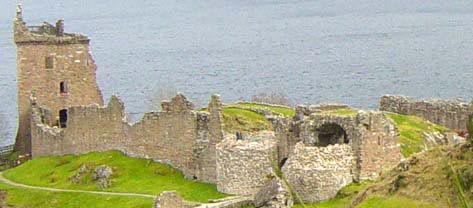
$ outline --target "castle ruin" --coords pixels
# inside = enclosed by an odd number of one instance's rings
[[[347,115],[327,114],[323,110],[347,108],[343,105],[297,106],[295,116],[288,118],[276,117],[270,118],[275,131],[244,134],[243,139],[230,135],[224,136],[222,118],[222,104],[218,95],[212,95],[206,111],[199,111],[180,93],[170,100],[162,102],[162,111],[145,113],[142,119],[133,124],[127,122],[123,104],[118,97],[112,96],[105,106],[95,77],[96,67],[89,52],[89,39],[82,35],[65,33],[62,19],[54,26],[46,23],[38,27],[28,27],[23,20],[20,6],[14,21],[14,40],[17,45],[18,99],[19,127],[16,148],[22,152],[31,153],[32,158],[53,155],[82,154],[95,151],[119,150],[132,157],[149,158],[172,166],[182,171],[187,178],[215,184],[220,192],[241,195],[255,195],[280,171],[292,188],[300,194],[305,202],[314,202],[330,199],[343,187],[354,181],[376,178],[381,171],[391,168],[400,162],[401,158],[397,137],[398,133],[393,123],[382,112],[362,111]],[[286,186],[274,183],[268,187],[281,187]]]
[[[421,100],[415,100],[409,97],[397,95],[385,95],[380,98],[379,107],[381,111],[384,111],[417,116],[434,123],[450,128],[459,132],[466,131],[466,123],[469,115],[473,114],[473,101],[469,103],[461,100],[441,100],[437,99]]]
[[[14,41],[17,47],[17,77],[18,129],[15,146],[16,150],[22,153],[30,153],[32,148],[31,143],[31,131],[30,127],[31,109],[30,96],[32,92],[35,95],[37,102],[48,107],[51,112],[51,120],[55,126],[64,127],[67,119],[67,107],[78,105],[83,105],[96,104],[103,105],[102,95],[97,85],[95,76],[96,66],[89,52],[89,40],[86,36],[75,34],[64,33],[64,21],[59,19],[54,26],[46,22],[39,26],[27,26],[23,19],[21,6],[18,6],[15,19],[13,24],[14,28]]]

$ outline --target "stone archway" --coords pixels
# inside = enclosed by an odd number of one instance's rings
[[[324,147],[329,145],[338,144],[348,144],[349,142],[346,131],[343,127],[336,123],[325,123],[315,129],[315,134],[316,132],[317,137],[314,144],[316,146],[320,146]]]

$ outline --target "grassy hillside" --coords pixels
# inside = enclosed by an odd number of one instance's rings
[[[398,138],[399,142],[401,145],[401,153],[406,157],[411,155],[411,154],[419,152],[423,150],[425,146],[423,137],[421,132],[438,133],[442,133],[450,130],[445,127],[438,125],[434,124],[419,117],[413,116],[390,113],[385,114],[395,122],[397,127],[400,134]]]
[[[335,199],[320,203],[307,205],[304,207],[333,208],[345,208],[349,207],[366,208],[375,208],[379,207],[392,208],[432,208],[455,207],[464,208],[473,206],[473,162],[473,149],[471,145],[466,144],[459,146],[439,146],[427,151],[413,155],[396,168],[391,171],[384,173],[377,181],[373,182],[358,184],[352,184],[344,188],[340,191]],[[295,207],[302,208],[301,204]]]
[[[0,190],[4,190],[8,192],[5,200],[5,204],[11,206],[22,208],[74,208],[83,207],[106,208],[114,207],[115,208],[148,208],[152,207],[153,199],[141,197],[112,196],[108,196],[80,193],[63,193],[34,190],[19,188],[0,183]]]
[[[267,120],[262,115],[250,110],[233,107],[224,107],[222,111],[223,113],[224,130],[228,132],[241,131],[253,132],[257,131],[266,130],[271,130],[271,123]]]
[[[107,165],[113,169],[112,179],[112,186],[102,191],[121,192],[143,193],[156,195],[163,191],[170,190],[175,190],[185,199],[192,201],[207,202],[208,199],[212,199],[225,197],[226,195],[216,191],[215,185],[201,183],[185,179],[182,173],[168,166],[143,159],[129,158],[122,153],[117,151],[111,151],[100,153],[93,153],[77,156],[70,155],[61,157],[55,156],[38,158],[27,162],[20,166],[9,170],[4,173],[5,177],[13,181],[30,185],[69,189],[92,190],[100,190],[97,186],[91,179],[91,174],[95,167],[99,165]],[[79,169],[83,165],[89,167],[87,173],[79,184],[73,184],[70,179]]]
[[[323,114],[326,114],[339,115],[344,116],[356,116],[358,112],[356,109],[348,108],[343,108],[341,109],[330,110],[322,111]]]
[[[352,206],[352,202],[357,195],[358,194],[363,191],[371,185],[376,184],[373,182],[365,182],[361,183],[354,183],[340,190],[336,197],[331,200],[313,204],[307,204],[303,206],[298,204],[293,207],[295,208],[349,208]],[[359,208],[377,208],[381,207],[386,208],[438,208],[431,204],[410,199],[409,198],[392,196],[388,197],[373,195],[374,196],[369,196],[365,199],[359,204],[354,207]]]
[[[290,117],[294,116],[295,112],[293,108],[289,107],[273,105],[265,104],[261,103],[243,102],[239,102],[237,103],[228,105],[234,107],[251,109],[256,110],[260,109],[269,111],[277,115],[280,115],[284,117]]]

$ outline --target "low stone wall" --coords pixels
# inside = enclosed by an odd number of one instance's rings
[[[295,147],[292,155],[291,155],[282,169],[283,174],[286,179],[291,185],[293,189],[297,192],[304,202],[311,203],[326,200],[334,197],[340,189],[349,184],[353,181],[352,170],[354,166],[354,159],[352,150],[349,145],[330,145],[326,147],[312,147],[306,146],[302,143],[298,143]]]
[[[275,161],[276,155],[276,145],[273,132],[264,132],[257,135],[248,135],[244,136],[244,140],[236,140],[236,138],[232,136],[225,139],[217,145],[217,188],[220,192],[239,195],[255,195],[261,187],[264,186],[269,176],[274,175],[272,160]]]
[[[216,177],[216,158],[215,145],[223,139],[223,134],[221,124],[221,103],[218,96],[213,96],[209,104],[209,112],[203,112],[193,111],[191,103],[183,95],[179,94],[168,102],[163,102],[163,111],[146,113],[143,118],[134,124],[130,124],[126,122],[123,103],[116,97],[112,97],[107,106],[101,107],[97,105],[71,107],[67,109],[67,121],[65,129],[49,125],[41,112],[49,112],[46,110],[42,110],[36,102],[32,101],[32,107],[33,113],[31,126],[32,132],[32,157],[53,155],[80,154],[96,151],[119,150],[130,156],[145,158],[150,158],[156,161],[166,163],[182,171],[187,178],[195,178],[201,181],[215,183]]]
[[[381,111],[385,111],[409,115],[414,115],[420,117],[437,124],[442,125],[455,130],[460,131],[466,130],[466,122],[469,114],[473,113],[473,103],[469,103],[458,100],[440,100],[436,99],[426,100],[415,100],[409,97],[393,95],[386,95],[381,97],[379,107]]]

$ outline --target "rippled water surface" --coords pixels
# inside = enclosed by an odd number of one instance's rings
[[[125,102],[127,111],[136,117],[141,112],[147,109],[146,100],[162,86],[174,86],[200,105],[206,103],[211,93],[219,93],[224,101],[229,102],[263,92],[276,91],[285,92],[294,103],[340,102],[347,103],[355,107],[376,108],[378,97],[386,93],[406,94],[414,97],[471,98],[473,85],[473,0],[448,0],[361,0],[357,1],[337,0],[287,0],[283,1],[257,0],[145,0],[137,1],[103,0],[99,1],[87,0],[62,1],[42,0],[24,0],[24,19],[30,24],[38,24],[45,20],[52,22],[59,18],[65,18],[66,31],[84,33],[92,39],[91,48],[98,67],[97,78],[106,100],[111,94],[118,94]],[[16,127],[15,49],[12,40],[12,23],[16,1],[0,0],[0,78],[2,102],[0,112],[6,122],[8,138],[12,138]],[[9,143],[13,139],[5,139],[2,143]]]

